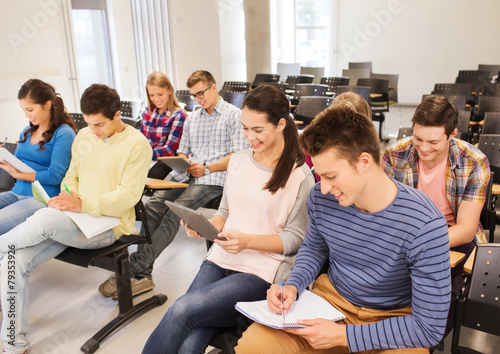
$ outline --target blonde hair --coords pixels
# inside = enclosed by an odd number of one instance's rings
[[[371,121],[371,110],[369,105],[365,99],[360,95],[354,92],[348,91],[341,94],[335,98],[331,106],[331,107],[341,105],[346,106],[350,108],[355,112],[363,114],[367,116]]]
[[[148,77],[146,85],[146,93],[148,104],[149,109],[155,105],[150,101],[149,93],[147,87],[148,85],[157,86],[163,88],[165,88],[170,91],[169,97],[167,103],[167,110],[172,112],[181,109],[176,97],[173,87],[170,81],[166,75],[160,72],[152,72]]]

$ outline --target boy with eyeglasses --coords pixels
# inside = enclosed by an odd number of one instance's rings
[[[222,194],[226,176],[226,170],[231,154],[250,147],[244,137],[241,122],[241,110],[225,101],[218,95],[217,86],[214,78],[208,71],[198,70],[191,74],[186,83],[192,96],[202,108],[193,112],[189,118],[185,121],[183,133],[177,153],[190,161],[192,165],[185,173],[173,171],[165,178],[168,180],[188,183],[189,187],[185,189],[160,190],[155,192],[153,196],[146,204],[146,209],[148,225],[152,238],[152,244],[139,245],[137,251],[130,256],[130,263],[132,290],[134,296],[152,289],[155,285],[152,279],[153,262],[172,241],[177,233],[180,225],[180,219],[164,204],[166,200],[178,203],[192,209],[197,209]],[[99,291],[103,296],[117,298],[116,278],[113,276],[99,286]]]

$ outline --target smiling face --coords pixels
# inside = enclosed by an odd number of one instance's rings
[[[286,125],[286,121],[283,117],[279,122],[277,126],[274,125],[268,121],[268,114],[244,107],[242,110],[242,122],[244,135],[251,145],[254,153],[259,154],[265,153],[269,151],[275,151],[276,148],[282,149],[284,141],[283,133],[282,132]]]
[[[51,112],[50,110],[53,102],[49,101],[42,105],[36,103],[28,97],[19,99],[20,106],[24,113],[25,117],[27,117],[33,125],[37,126],[41,126],[47,128],[49,124],[51,116]]]
[[[147,92],[151,101],[157,108],[160,113],[162,113],[167,110],[168,106],[168,100],[170,96],[171,92],[166,88],[154,85],[147,85]]]
[[[418,153],[419,159],[429,168],[431,168],[443,161],[449,155],[449,145],[450,141],[457,133],[457,129],[452,133],[449,138],[446,135],[444,126],[425,126],[415,123],[414,126],[413,139],[413,143]]]
[[[194,96],[197,103],[210,113],[217,103],[219,99],[219,96],[217,92],[217,88],[215,84],[210,84],[204,81],[200,81],[189,88],[190,94]]]
[[[336,149],[332,147],[311,158],[315,167],[315,171],[321,178],[321,194],[333,194],[341,206],[347,207],[354,204],[361,199],[366,183],[362,174],[358,170],[360,162],[356,162],[355,167],[338,153]]]

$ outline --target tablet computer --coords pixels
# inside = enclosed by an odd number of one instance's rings
[[[191,166],[191,164],[188,160],[183,157],[179,156],[167,156],[163,157],[159,157],[158,159],[167,165],[171,168],[176,171],[182,172],[186,172],[187,168]]]
[[[165,201],[165,204],[191,228],[198,232],[201,236],[213,242],[216,239],[222,240],[226,241],[226,238],[222,238],[217,236],[219,232],[201,212],[188,208],[179,204],[168,201]]]

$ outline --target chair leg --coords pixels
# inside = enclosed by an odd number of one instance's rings
[[[389,139],[387,138],[384,139],[383,136],[383,124],[385,120],[385,115],[382,113],[379,112],[377,113],[372,114],[378,118],[375,120],[379,121],[379,138],[380,142],[389,142]],[[373,121],[373,118],[372,119]]]
[[[145,313],[154,307],[164,304],[167,300],[167,296],[160,294],[155,295],[145,300],[134,306],[132,296],[128,252],[122,252],[114,258],[118,297],[119,314],[111,321],[100,330],[91,338],[84,343],[80,349],[85,353],[94,353],[99,347],[101,342],[109,335],[132,318],[141,315]]]
[[[93,353],[99,348],[101,342],[109,335],[122,325],[134,317],[145,313],[154,307],[164,304],[167,300],[167,296],[160,293],[149,298],[134,306],[128,313],[119,315],[105,326],[92,337],[84,343],[80,349],[83,352],[88,354]]]

